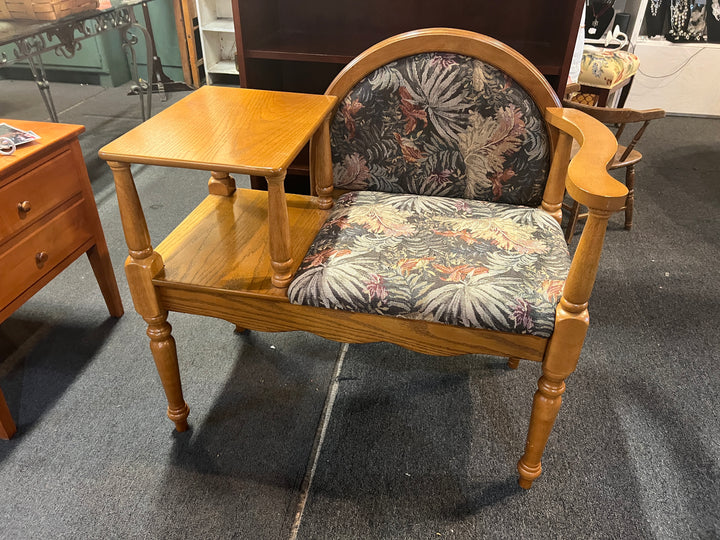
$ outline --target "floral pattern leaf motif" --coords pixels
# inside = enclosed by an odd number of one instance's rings
[[[440,279],[444,281],[459,282],[464,281],[469,276],[473,276],[488,273],[489,269],[481,266],[475,266],[464,264],[452,267],[449,267],[438,264],[432,264],[441,274],[445,274],[445,277],[440,276]]]
[[[355,121],[355,117],[359,111],[363,106],[358,99],[352,99],[347,97],[343,102],[340,108],[340,114],[344,117],[345,125],[348,131],[348,136],[350,140],[354,139],[356,127]]]
[[[406,87],[400,87],[398,91],[401,99],[400,108],[403,116],[406,120],[404,134],[407,135],[416,129],[418,122],[422,122],[424,126],[427,126],[427,112],[413,101],[411,96]]]
[[[543,253],[547,248],[543,242],[534,238],[527,227],[521,227],[512,219],[492,217],[481,220],[469,218],[449,218],[444,221],[444,226],[449,227],[448,231],[436,231],[436,234],[458,238],[469,244],[474,244],[486,240],[505,251],[515,251],[519,253]]]
[[[540,204],[549,166],[549,140],[544,118],[526,91],[500,70],[480,60],[453,53],[422,53],[393,61],[369,74],[345,95],[331,125],[331,148],[336,183],[346,189],[371,190],[398,193],[413,193],[454,198],[461,197],[535,206]],[[517,130],[524,126],[524,133],[505,134],[506,140],[478,154],[462,152],[461,138],[465,139],[464,149],[468,151],[472,129],[478,129],[479,118],[496,124],[498,134],[508,125]],[[347,170],[346,160],[355,154],[364,159],[370,175],[357,175],[351,183],[343,173]],[[492,139],[494,130],[486,135]]]
[[[389,207],[377,206],[360,206],[354,207],[348,215],[348,220],[352,221],[370,232],[382,234],[389,236],[409,236],[415,233],[415,227],[407,221],[402,213],[395,212]]]
[[[355,191],[340,197],[297,272],[288,290],[288,297],[293,303],[416,319],[547,337],[552,333],[556,308],[569,268],[570,258],[562,231],[556,221],[543,210],[481,201],[363,191]]]
[[[494,245],[495,245],[506,251],[516,251],[520,253],[542,253],[546,251],[547,247],[543,242],[532,237],[532,234],[526,229],[519,226],[513,220],[498,218],[493,219],[483,220],[483,228],[480,234]]]
[[[559,300],[562,294],[564,287],[564,280],[550,279],[542,281],[542,289],[549,301],[555,302]]]
[[[345,256],[328,258],[324,264],[308,267],[305,272],[297,277],[295,286],[296,294],[295,299],[299,304],[308,299],[323,299],[320,307],[333,307],[339,309],[345,308],[364,302],[366,297],[365,287],[367,261],[363,261],[362,257]],[[326,283],[334,283],[332,287],[328,288]]]
[[[507,306],[514,304],[514,291],[520,283],[516,278],[493,276],[486,274],[479,274],[462,281],[449,283],[432,289],[421,301],[420,310],[423,315],[431,314],[435,318],[442,318],[450,324],[473,327],[491,327],[508,319]]]
[[[504,168],[505,156],[518,150],[523,142],[525,127],[520,110],[511,105],[496,111],[494,118],[485,118],[478,114],[471,113],[468,129],[460,135],[459,145],[467,167],[467,182],[465,188],[465,198],[476,198],[477,194],[481,191],[490,189],[495,195],[494,199],[498,200],[502,192],[501,177],[506,181],[514,175],[514,171],[509,171]],[[493,182],[493,175],[497,179]]]
[[[404,275],[408,275],[414,270],[426,265],[430,263],[436,259],[436,257],[414,257],[416,258],[398,259],[397,264],[398,270]]]
[[[407,90],[414,102],[424,109],[428,117],[441,137],[452,140],[457,138],[457,134],[461,131],[466,116],[464,112],[469,106],[466,98],[464,85],[459,76],[461,71],[446,69],[450,65],[445,62],[438,62],[430,59],[422,64],[412,64],[410,68],[410,77],[406,78]]]
[[[381,67],[368,76],[368,82],[374,92],[378,92],[386,90],[394,93],[403,83],[403,79],[400,71],[391,65],[387,65]]]
[[[353,252],[350,250],[338,250],[330,248],[314,254],[308,258],[306,262],[309,267],[319,266],[325,263],[329,259],[336,256],[340,257],[342,256],[351,254]]]
[[[436,212],[441,208],[443,212],[454,213],[458,208],[456,200],[440,199],[434,199],[426,196],[412,195],[402,195],[398,195],[388,199],[382,203],[395,211],[417,213]]]
[[[534,327],[534,322],[532,316],[532,305],[526,300],[521,298],[517,298],[516,303],[512,310],[510,317],[514,322],[516,328],[525,328],[531,331]]]
[[[370,170],[368,169],[366,160],[357,153],[346,156],[342,163],[335,164],[333,168],[333,173],[335,180],[335,185],[340,188],[349,189],[359,189],[364,186],[370,175]]]
[[[413,163],[423,158],[423,153],[412,140],[403,137],[398,133],[394,133],[393,135],[401,150],[402,154],[406,161]]]

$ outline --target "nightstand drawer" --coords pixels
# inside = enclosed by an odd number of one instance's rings
[[[0,250],[0,307],[4,306],[29,287],[81,245],[92,237],[85,223],[83,201],[80,200],[75,204],[35,230],[31,231],[15,245],[6,250]]]
[[[57,205],[67,200],[73,195],[81,191],[81,186],[78,178],[77,167],[70,152],[66,150],[54,158],[44,163],[37,168],[24,174],[0,189],[0,241],[32,223]]]

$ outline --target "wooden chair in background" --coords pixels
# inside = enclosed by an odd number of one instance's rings
[[[621,210],[625,210],[625,229],[630,229],[632,225],[634,201],[635,165],[642,160],[642,154],[635,149],[650,122],[665,117],[665,111],[661,109],[638,110],[623,108],[616,108],[596,107],[582,104],[566,99],[564,105],[581,111],[607,125],[616,126],[616,138],[619,142],[628,124],[640,124],[636,132],[627,146],[619,145],[617,152],[607,170],[626,169],[625,182],[628,192],[625,204]],[[578,221],[588,218],[588,212],[581,212],[581,204],[575,200],[570,204],[563,205],[569,216],[565,231],[566,242],[571,243]]]
[[[598,121],[577,110],[564,108],[542,74],[516,51],[491,38],[468,31],[444,28],[419,30],[392,37],[368,49],[344,68],[323,96],[205,86],[106,146],[99,154],[113,168],[123,226],[129,249],[126,273],[136,309],[147,322],[151,349],[168,400],[168,414],[179,432],[186,430],[189,410],[183,396],[175,344],[167,318],[169,310],[223,318],[241,328],[262,331],[307,331],[342,343],[389,342],[430,355],[485,354],[508,357],[512,369],[523,359],[543,364],[533,403],[524,453],[518,464],[521,486],[528,489],[541,472],[541,459],[565,390],[565,380],[576,368],[588,326],[588,303],[599,261],[608,217],[624,205],[628,190],[605,170],[618,147],[612,133]],[[157,248],[153,248],[130,167],[132,163],[201,169],[212,172],[209,196]],[[589,208],[588,220],[573,258],[569,255],[560,224],[564,191]],[[291,162],[311,135],[310,168],[314,196],[284,194],[283,180]],[[265,175],[269,191],[237,189],[228,172]],[[573,138],[582,145],[570,163]]]

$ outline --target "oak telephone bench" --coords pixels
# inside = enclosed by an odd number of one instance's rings
[[[628,189],[608,175],[605,167],[616,151],[616,140],[606,127],[579,111],[562,108],[560,100],[537,69],[515,51],[494,39],[467,31],[443,28],[412,31],[379,43],[348,64],[322,96],[235,88],[203,87],[103,148],[99,154],[112,167],[129,255],[125,268],[135,307],[148,324],[150,346],[168,401],[168,415],[180,432],[186,429],[189,410],[182,393],[176,348],[166,316],[172,311],[219,317],[246,329],[262,331],[304,330],[341,342],[387,341],[430,355],[484,354],[506,356],[512,368],[522,359],[541,363],[542,371],[533,403],[525,451],[518,464],[521,486],[528,489],[541,472],[540,460],[561,403],[566,377],[575,370],[588,325],[588,306],[609,215],[623,206]],[[135,163],[210,171],[209,196],[161,243],[153,248],[130,168]],[[564,190],[590,209],[577,251],[571,259],[560,226]],[[285,194],[282,180],[292,159],[309,139],[312,196]],[[232,172],[266,177],[268,192],[236,189]],[[570,164],[572,139],[582,146]]]

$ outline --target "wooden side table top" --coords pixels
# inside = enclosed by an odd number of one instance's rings
[[[318,95],[211,86],[204,86],[104,147],[98,152],[101,158],[108,161],[157,165],[263,176],[274,175],[286,170],[296,155],[318,128],[338,99],[334,96]]]
[[[8,119],[0,118],[0,123],[6,123],[19,129],[33,131],[39,135],[41,139],[18,146],[15,152],[8,156],[0,156],[0,181],[9,176],[43,153],[63,142],[73,139],[85,131],[85,127],[81,125],[64,124]]]

